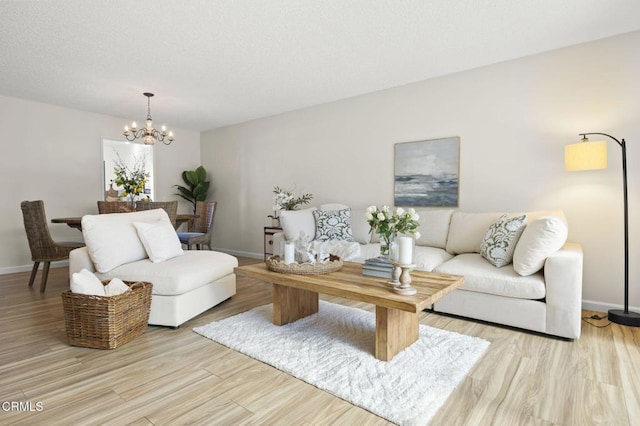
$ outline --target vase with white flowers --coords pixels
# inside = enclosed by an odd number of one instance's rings
[[[283,189],[277,186],[275,186],[273,190],[274,195],[274,206],[273,204],[274,215],[269,215],[268,218],[270,218],[274,224],[279,223],[279,219],[278,212],[282,210],[297,210],[299,206],[310,203],[313,198],[313,194],[303,194],[299,196],[294,196],[292,191]]]
[[[416,239],[420,238],[420,233],[416,230],[419,226],[419,216],[413,208],[405,210],[399,206],[394,213],[394,220],[396,233],[401,234],[409,235]]]
[[[411,235],[416,239],[420,237],[420,233],[417,230],[419,216],[413,208],[405,210],[399,206],[394,212],[387,205],[380,208],[376,206],[369,206],[365,213],[365,217],[371,228],[369,232],[378,234],[380,242],[380,253],[381,257],[388,258],[392,244],[398,234],[404,234]]]

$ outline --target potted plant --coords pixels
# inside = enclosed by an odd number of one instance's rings
[[[188,201],[193,205],[194,213],[195,213],[197,201],[205,201],[207,197],[210,184],[210,181],[206,181],[206,170],[201,166],[200,166],[194,170],[186,170],[182,172],[182,178],[186,185],[187,186],[175,185],[179,192],[175,194]]]
[[[294,197],[292,191],[283,189],[277,186],[275,186],[273,190],[275,203],[273,207],[274,215],[267,216],[272,220],[272,226],[279,227],[280,225],[278,212],[282,210],[296,210],[300,206],[309,203],[313,198],[313,194],[304,194],[298,197]]]

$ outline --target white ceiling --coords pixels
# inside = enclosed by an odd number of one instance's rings
[[[154,92],[150,110],[156,123],[196,130],[205,130],[366,93],[640,29],[640,0],[180,0],[112,0],[0,1],[0,94],[44,102],[143,122],[147,103],[141,92]]]

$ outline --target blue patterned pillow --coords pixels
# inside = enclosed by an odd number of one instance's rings
[[[344,209],[342,210],[334,210],[328,211],[318,210],[314,210],[313,214],[315,221],[315,240],[319,241],[340,240],[354,242],[351,226],[349,209]]]
[[[503,214],[498,221],[491,226],[485,235],[480,246],[480,254],[493,265],[499,268],[512,262],[514,252],[518,241],[526,225],[526,215],[515,217],[509,217]]]

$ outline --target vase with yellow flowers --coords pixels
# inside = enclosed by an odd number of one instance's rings
[[[112,182],[118,187],[122,187],[121,198],[125,198],[129,203],[129,209],[134,210],[136,201],[145,191],[145,186],[150,175],[145,169],[145,158],[134,157],[132,166],[127,165],[119,156],[115,162],[114,170],[115,178]]]

